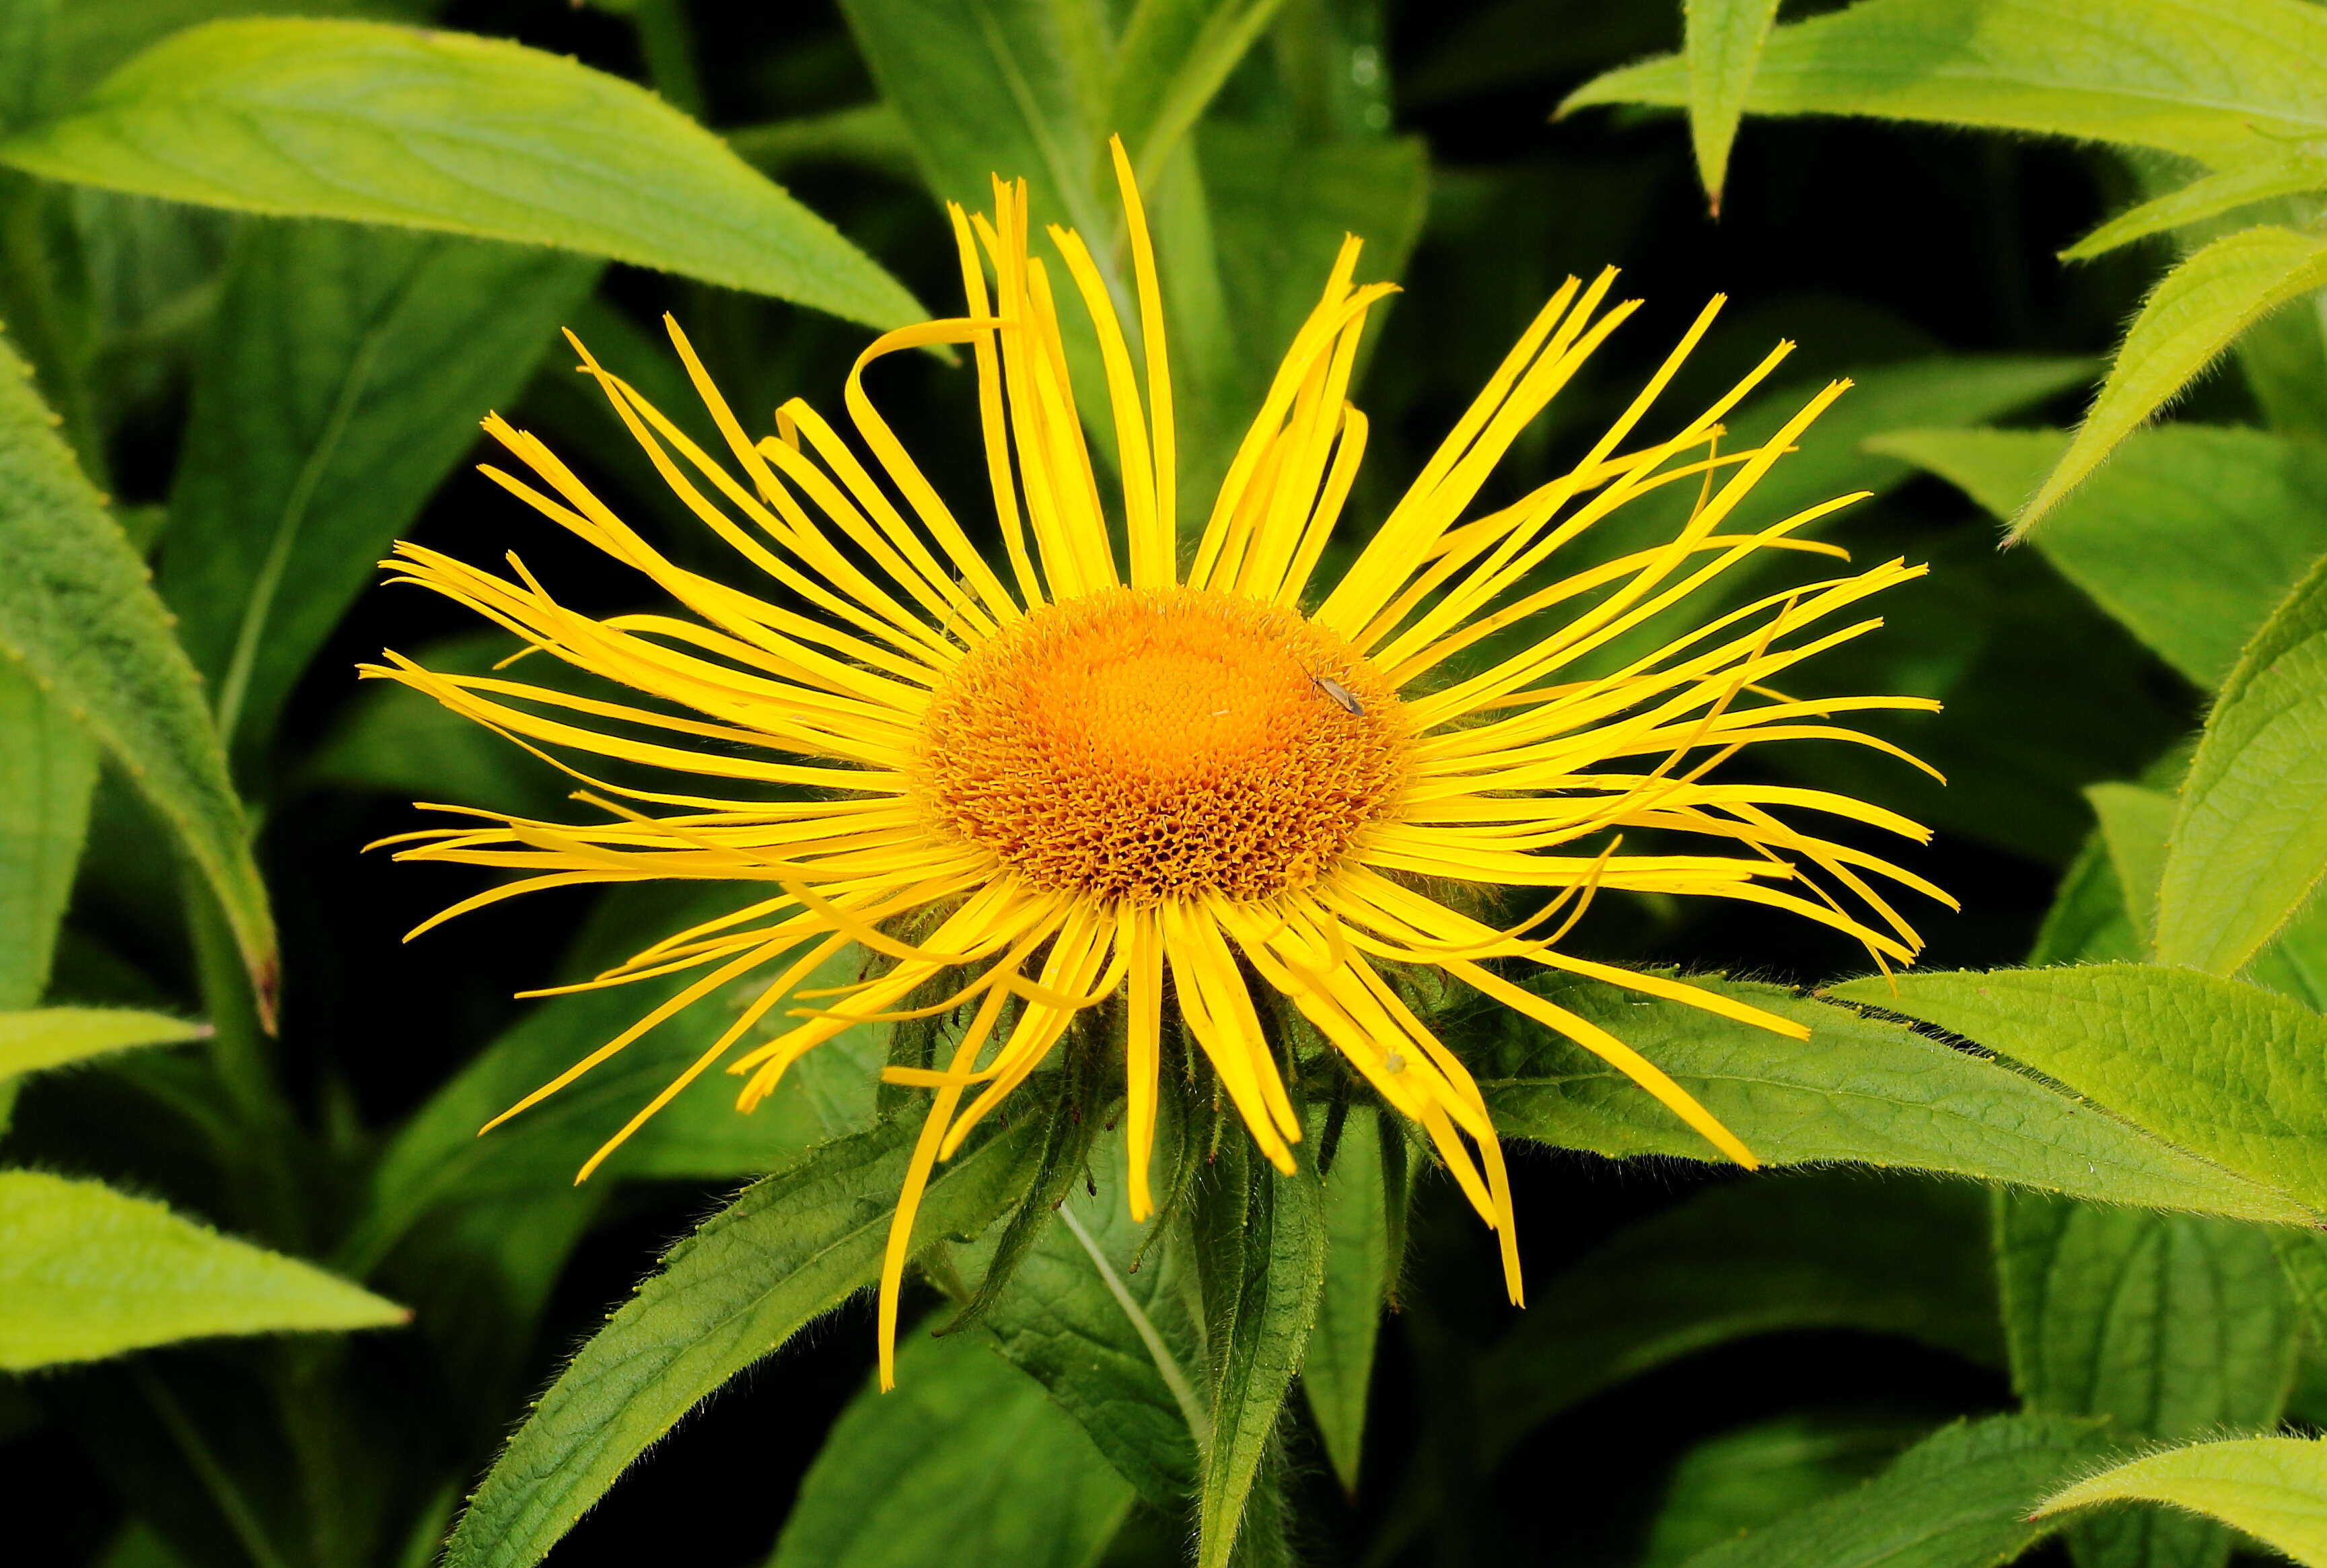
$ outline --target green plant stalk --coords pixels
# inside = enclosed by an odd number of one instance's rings
[[[296,1129],[295,1116],[281,1087],[240,952],[208,885],[188,866],[181,879],[199,989],[213,1031],[209,1045],[212,1069],[241,1126],[249,1134],[248,1163],[234,1166],[248,1224],[262,1237],[283,1250],[305,1254],[306,1230],[298,1180],[288,1145]]]

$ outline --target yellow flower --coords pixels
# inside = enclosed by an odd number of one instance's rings
[[[1843,551],[1792,536],[1855,497],[1738,528],[1740,503],[1845,384],[1827,387],[1764,445],[1721,453],[1719,420],[1784,358],[1783,344],[1724,398],[1660,439],[1634,434],[1720,305],[1710,304],[1645,389],[1572,469],[1503,508],[1465,518],[1509,443],[1635,306],[1603,308],[1614,274],[1560,289],[1338,579],[1319,578],[1368,431],[1345,393],[1368,312],[1391,287],[1352,285],[1360,244],[1348,241],[1188,549],[1179,534],[1172,391],[1154,258],[1138,195],[1116,149],[1145,355],[1135,355],[1081,237],[1048,234],[1097,330],[1121,480],[1103,488],[1079,423],[1050,268],[1030,253],[1025,189],[995,182],[992,219],[952,209],[967,313],[885,334],[858,359],[844,397],[861,449],[797,399],[754,441],[673,323],[671,337],[728,450],[715,457],[582,350],[586,369],[679,499],[767,580],[752,593],[676,565],[614,515],[541,442],[495,416],[485,426],[545,485],[484,471],[554,521],[649,577],[685,611],[592,619],[562,607],[512,555],[509,578],[403,543],[389,567],[494,620],[535,649],[660,700],[650,708],[425,668],[396,654],[371,667],[521,742],[748,785],[760,799],[596,787],[609,820],[576,826],[509,817],[407,835],[405,854],[523,873],[438,918],[537,888],[680,877],[764,884],[772,894],[655,944],[592,984],[703,971],[668,1001],[507,1113],[537,1104],[691,1003],[753,972],[774,973],[718,1041],[593,1157],[588,1171],[852,943],[884,962],[839,1005],[799,1006],[729,1064],[750,1111],[804,1053],[858,1021],[946,1016],[960,1022],[949,1062],[884,1074],[932,1095],[890,1235],[880,1297],[883,1382],[889,1381],[898,1289],[928,1175],[1041,1062],[1083,1011],[1121,997],[1129,1205],[1145,1219],[1167,1017],[1176,1017],[1268,1159],[1289,1171],[1300,1130],[1254,984],[1276,993],[1427,1137],[1500,1241],[1510,1296],[1522,1293],[1509,1189],[1487,1106],[1468,1071],[1391,980],[1395,966],[1429,966],[1601,1055],[1743,1165],[1750,1151],[1656,1066],[1596,1026],[1489,968],[1499,957],[1582,975],[1797,1037],[1804,1029],[1724,995],[1563,954],[1556,944],[1597,888],[1742,899],[1844,930],[1882,960],[1911,962],[1920,943],[1869,878],[1945,897],[1913,875],[1780,817],[1811,812],[1924,837],[1894,814],[1816,789],[1707,780],[1714,766],[1755,742],[1822,738],[1891,747],[1828,723],[1838,711],[1934,706],[1895,696],[1792,701],[1771,686],[1802,659],[1879,623],[1802,634],[1920,570],[1894,562],[1731,609],[1653,652],[1584,676],[1581,663],[1764,550]],[[863,371],[883,355],[943,343],[972,349],[1002,562],[982,554],[867,398]],[[1623,506],[1668,484],[1695,482],[1698,505],[1675,537],[1547,581],[1543,563]],[[1499,931],[1426,891],[1448,882],[1551,892],[1533,918]],[[1706,853],[1619,853],[1621,832],[1709,839]],[[1457,655],[1523,624],[1516,647],[1453,674]]]

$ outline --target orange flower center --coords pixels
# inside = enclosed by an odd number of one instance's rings
[[[1115,589],[1041,609],[973,650],[934,695],[921,731],[914,797],[934,825],[989,849],[1033,886],[1143,904],[1212,893],[1254,901],[1312,884],[1378,813],[1406,776],[1406,737],[1395,689],[1348,644],[1292,611],[1209,591]]]

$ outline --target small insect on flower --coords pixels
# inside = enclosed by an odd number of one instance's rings
[[[1338,681],[1329,677],[1318,676],[1313,677],[1319,689],[1336,705],[1352,715],[1363,716],[1366,711],[1360,700]]]
[[[754,991],[698,1059],[607,1140],[584,1177],[702,1073],[724,1065],[751,1111],[807,1052],[857,1024],[942,1019],[950,1048],[883,1077],[929,1097],[882,1260],[881,1378],[892,1380],[900,1287],[929,1180],[1082,1022],[1119,1030],[1128,1206],[1139,1221],[1158,1210],[1149,1171],[1165,1096],[1232,1104],[1263,1156],[1289,1174],[1304,1125],[1282,1071],[1285,1010],[1425,1138],[1498,1239],[1509,1296],[1523,1295],[1510,1184],[1486,1097],[1401,977],[1427,967],[1604,1058],[1731,1160],[1753,1164],[1748,1146],[1658,1067],[1598,1025],[1510,977],[1521,967],[1586,977],[1799,1039],[1805,1026],[1726,995],[1567,954],[1559,944],[1600,890],[1734,900],[1827,926],[1888,964],[1911,963],[1920,943],[1881,884],[1943,892],[1818,826],[1837,820],[1921,840],[1924,829],[1881,807],[1807,785],[1712,777],[1747,747],[1811,740],[1898,749],[1835,722],[1838,714],[1938,706],[1919,697],[1789,697],[1789,670],[1880,623],[1855,610],[1921,570],[1895,560],[1776,591],[1715,597],[1727,573],[1781,554],[1849,559],[1805,531],[1855,497],[1756,516],[1754,487],[1845,387],[1829,384],[1758,444],[1723,449],[1723,419],[1786,358],[1783,344],[1712,406],[1649,430],[1650,409],[1720,309],[1708,304],[1636,399],[1562,472],[1500,507],[1476,507],[1505,453],[1638,303],[1609,303],[1615,274],[1565,281],[1360,548],[1330,554],[1368,439],[1349,390],[1369,313],[1392,288],[1354,282],[1360,245],[1346,241],[1217,490],[1182,518],[1173,387],[1154,247],[1121,145],[1114,146],[1139,354],[1082,236],[1047,231],[1062,278],[1032,247],[1025,187],[996,181],[989,216],[951,209],[964,313],[884,334],[863,353],[842,389],[854,442],[797,397],[756,434],[729,407],[675,322],[669,337],[725,448],[716,455],[575,343],[587,372],[687,511],[726,544],[749,589],[676,563],[621,518],[538,439],[493,415],[485,427],[531,473],[484,472],[545,518],[650,579],[668,604],[599,620],[565,607],[513,555],[508,576],[405,543],[388,570],[478,611],[537,651],[643,695],[590,696],[496,676],[436,672],[393,652],[363,673],[404,683],[542,754],[593,754],[631,766],[618,784],[565,760],[603,818],[575,826],[452,807],[463,820],[401,837],[400,857],[496,867],[513,878],[452,906],[439,920],[537,889],[687,879],[733,885],[734,905],[568,990],[681,976],[670,998],[503,1114],[522,1113],[687,1007],[750,980]],[[874,406],[864,376],[882,358],[942,344],[971,350],[996,550],[981,549]],[[1055,285],[1070,285],[1094,326],[1118,459],[1104,491],[1078,415]],[[1560,555],[1610,517],[1676,484],[1697,501],[1664,536]],[[1499,929],[1439,896],[1453,883],[1547,896],[1535,914]],[[800,993],[853,950],[864,957],[855,985]]]

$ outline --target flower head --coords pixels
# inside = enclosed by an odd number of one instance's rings
[[[1833,723],[1838,712],[1935,705],[1907,697],[1791,700],[1775,686],[1802,659],[1879,623],[1838,619],[1919,570],[1895,561],[1728,608],[1649,653],[1611,650],[1737,565],[1772,549],[1843,555],[1799,533],[1851,499],[1744,523],[1753,486],[1843,387],[1827,387],[1763,445],[1722,453],[1720,419],[1783,359],[1783,345],[1715,405],[1660,436],[1641,434],[1652,403],[1714,318],[1715,300],[1634,402],[1570,470],[1505,507],[1473,516],[1475,498],[1514,439],[1635,306],[1606,304],[1614,274],[1556,293],[1369,539],[1330,582],[1322,569],[1366,443],[1367,421],[1346,397],[1360,332],[1388,286],[1354,285],[1359,242],[1347,242],[1192,539],[1182,537],[1165,325],[1142,206],[1117,149],[1143,352],[1136,354],[1085,241],[1055,227],[1048,236],[1097,331],[1120,477],[1104,485],[1079,421],[1050,267],[1030,249],[1024,190],[996,181],[991,218],[953,210],[967,312],[884,335],[861,356],[844,392],[856,445],[798,399],[756,440],[728,407],[675,323],[670,335],[727,448],[714,455],[582,350],[583,364],[678,499],[762,579],[753,592],[676,565],[618,518],[538,440],[494,416],[486,426],[536,478],[484,471],[552,520],[655,581],[674,610],[597,620],[565,609],[512,556],[509,577],[401,544],[390,569],[477,610],[537,649],[643,693],[652,707],[425,668],[396,654],[372,667],[528,744],[666,770],[668,789],[593,788],[605,820],[576,826],[501,816],[408,835],[403,854],[521,873],[438,918],[537,888],[678,877],[758,885],[730,914],[661,939],[592,984],[695,974],[672,998],[507,1114],[537,1103],[687,1005],[747,975],[766,982],[712,1048],[593,1156],[587,1171],[693,1078],[725,1059],[749,1111],[802,1055],[856,1022],[921,1016],[952,1022],[943,1065],[886,1070],[931,1100],[892,1229],[881,1294],[884,1381],[916,1205],[931,1170],[1031,1074],[1086,1011],[1119,998],[1130,1207],[1145,1218],[1167,1030],[1192,1042],[1267,1158],[1289,1171],[1301,1131],[1269,1020],[1289,1008],[1427,1138],[1500,1242],[1510,1295],[1521,1295],[1509,1184],[1484,1097],[1398,977],[1425,965],[1599,1053],[1738,1162],[1751,1152],[1650,1061],[1491,966],[1497,959],[1584,975],[1797,1037],[1803,1028],[1721,994],[1569,956],[1557,944],[1599,888],[1741,899],[1843,930],[1883,961],[1911,962],[1919,942],[1875,884],[1939,890],[1799,820],[1835,817],[1923,837],[1892,813],[1827,791],[1710,777],[1744,746],[1811,738],[1889,745]],[[973,350],[999,559],[982,552],[870,401],[863,372],[881,356],[944,343]],[[1697,506],[1671,538],[1554,577],[1545,564],[1619,509],[1674,482],[1696,487]],[[1500,929],[1435,896],[1449,883],[1540,891],[1530,918]],[[798,1005],[805,978],[853,944],[872,971],[837,1003]]]

